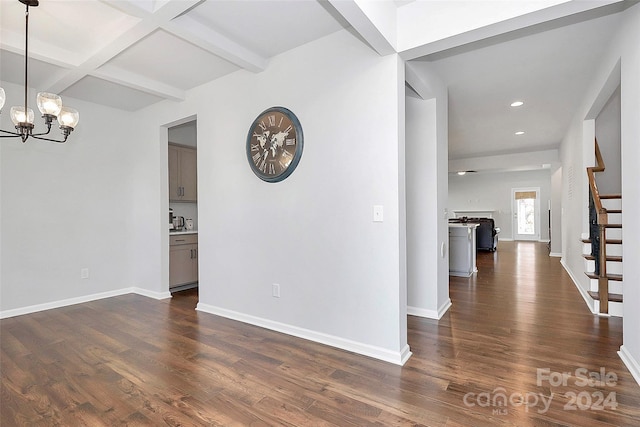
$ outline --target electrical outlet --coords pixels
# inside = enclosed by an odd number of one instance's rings
[[[80,274],[80,278],[83,279],[88,279],[89,277],[89,269],[87,268],[82,268]]]
[[[278,284],[273,284],[272,287],[272,296],[275,298],[280,298],[280,285]]]

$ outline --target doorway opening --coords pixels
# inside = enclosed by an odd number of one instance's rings
[[[168,165],[169,233],[169,291],[174,295],[182,291],[198,288],[198,213],[197,170],[197,123],[195,119],[168,128]]]
[[[514,240],[540,240],[540,188],[512,188],[512,202],[513,236]]]

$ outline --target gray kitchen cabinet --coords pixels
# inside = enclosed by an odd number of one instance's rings
[[[172,144],[168,144],[168,151],[169,193],[169,200],[172,202],[197,202],[197,150],[193,148]]]
[[[197,234],[182,234],[178,235],[170,235],[170,242],[169,255],[170,261],[169,266],[169,270],[170,289],[180,286],[198,282],[198,246],[197,242],[198,238]]]

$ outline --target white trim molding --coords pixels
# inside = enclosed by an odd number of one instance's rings
[[[387,362],[402,366],[412,355],[409,345],[397,352],[392,351],[387,349],[358,342],[335,336],[287,324],[238,312],[207,304],[197,303],[196,310],[249,324],[315,342],[381,360]]]
[[[590,311],[594,314],[599,314],[595,306],[594,300],[588,295],[587,291],[580,286],[579,282],[572,272],[567,266],[563,258],[559,261],[565,270],[569,275],[572,281],[587,305]]]
[[[117,296],[133,293],[159,300],[164,299],[171,298],[170,292],[156,292],[136,287],[130,287],[111,291],[93,294],[39,304],[13,309],[0,311],[0,319],[8,318],[37,312],[69,306]]]
[[[161,292],[152,291],[142,288],[134,287],[130,289],[130,293],[134,293],[143,296],[151,298],[158,300],[168,299],[173,297],[169,291]]]
[[[622,345],[618,354],[621,359],[632,375],[636,381],[640,386],[640,363],[634,359],[634,358],[624,345]]]
[[[409,315],[426,318],[438,320],[445,314],[452,305],[451,301],[449,298],[436,310],[430,310],[417,307],[407,306],[407,314]]]

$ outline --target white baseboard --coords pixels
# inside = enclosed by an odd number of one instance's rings
[[[538,242],[543,243],[550,243],[550,240],[548,239],[539,239]]]
[[[594,314],[599,314],[596,310],[595,305],[593,300],[587,292],[587,291],[580,286],[579,282],[572,272],[567,266],[563,258],[560,261],[561,264],[572,280],[572,281],[587,305],[590,311]]]
[[[93,294],[39,304],[13,309],[0,311],[0,319],[8,318],[52,309],[64,307],[87,302],[113,297],[126,294],[133,293],[160,300],[172,297],[170,292],[156,292],[136,287],[130,287],[111,291]]]
[[[627,368],[628,368],[633,377],[640,386],[640,364],[631,354],[624,345],[622,345],[618,354]]]
[[[448,299],[436,310],[430,310],[417,307],[407,306],[407,314],[410,315],[437,320],[441,319],[444,314],[448,311],[452,304],[450,299]]]
[[[552,257],[557,257],[561,258],[562,257],[562,253],[550,252],[549,256]]]
[[[158,300],[168,299],[173,297],[169,291],[161,292],[157,292],[148,290],[143,288],[133,287],[129,293],[133,293],[151,298]]]
[[[412,354],[408,345],[401,350],[396,352],[383,348],[366,344],[331,335],[270,320],[238,312],[207,304],[197,303],[196,310],[268,329],[333,347],[367,356],[398,365],[404,365]]]

